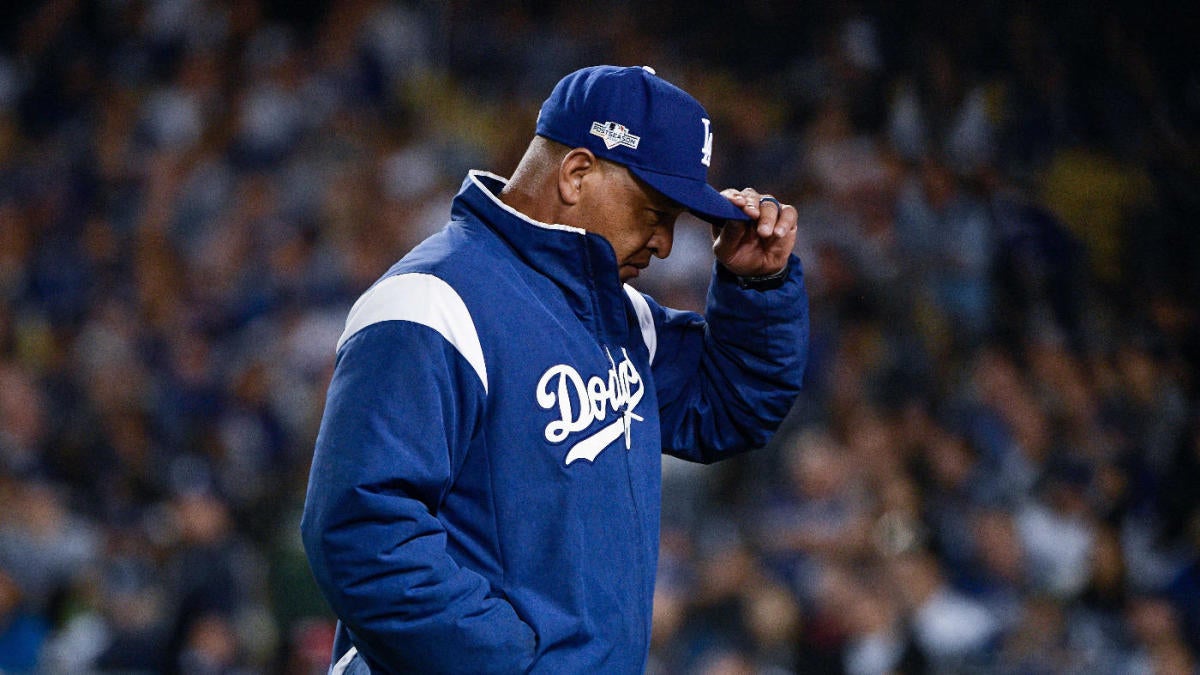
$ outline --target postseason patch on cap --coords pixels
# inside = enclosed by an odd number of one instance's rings
[[[641,137],[630,133],[627,127],[615,122],[609,121],[604,123],[592,122],[590,134],[600,137],[607,148],[611,150],[619,145],[633,149],[637,149]]]

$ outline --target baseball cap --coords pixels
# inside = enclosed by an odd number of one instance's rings
[[[710,221],[749,220],[748,216],[707,183],[707,173],[712,156],[713,136],[710,117],[698,101],[678,87],[662,79],[649,67],[621,67],[602,65],[576,70],[559,81],[541,108],[536,127],[536,134],[571,147],[586,147],[597,156],[623,165],[635,176],[700,217]]]

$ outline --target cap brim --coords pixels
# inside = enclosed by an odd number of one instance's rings
[[[728,220],[739,220],[746,221],[752,219],[746,213],[705,182],[650,171],[638,167],[628,166],[629,171],[656,190],[684,207],[699,217],[710,222],[718,222]]]

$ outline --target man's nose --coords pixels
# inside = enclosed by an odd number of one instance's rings
[[[653,255],[661,259],[667,258],[671,251],[673,243],[673,225],[669,227],[658,227],[648,244],[648,248],[652,251]]]

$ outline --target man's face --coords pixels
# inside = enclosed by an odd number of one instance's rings
[[[622,166],[601,160],[602,169],[587,176],[588,189],[584,191],[579,204],[581,216],[578,225],[605,238],[613,247],[619,267],[620,281],[625,282],[635,277],[649,264],[651,257],[666,258],[670,253],[676,219],[684,211],[682,207],[638,179]]]

